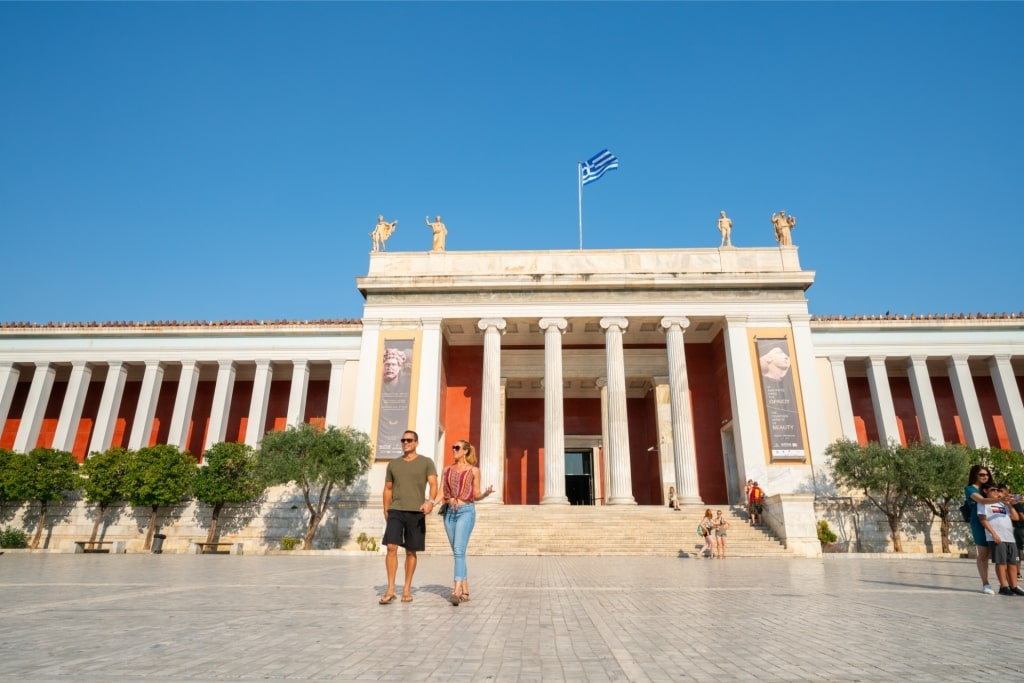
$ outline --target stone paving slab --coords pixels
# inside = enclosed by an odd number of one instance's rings
[[[451,558],[421,557],[411,604],[377,605],[385,584],[382,556],[302,556],[88,555],[9,553],[0,558],[0,681],[51,682],[204,681],[450,681],[454,682],[629,681],[984,681],[1017,679],[1024,660],[1024,598],[982,596],[972,560],[771,559],[682,560],[671,558],[589,557],[472,557],[469,562],[472,601],[456,608],[449,605]],[[983,673],[972,668],[986,661]]]

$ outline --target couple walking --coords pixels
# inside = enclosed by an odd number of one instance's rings
[[[417,562],[417,552],[425,549],[426,515],[439,508],[443,516],[445,529],[454,555],[454,574],[453,591],[449,599],[453,607],[469,600],[469,592],[465,554],[476,519],[475,502],[493,493],[491,485],[482,493],[475,450],[468,441],[461,440],[452,446],[452,464],[444,469],[439,493],[436,468],[432,460],[418,454],[418,434],[411,430],[403,433],[401,440],[403,457],[389,462],[386,473],[383,504],[386,527],[383,541],[387,548],[386,565],[388,582],[386,591],[379,601],[382,606],[394,602],[399,546],[405,547],[405,580],[401,602],[412,602],[411,585]],[[424,487],[429,487],[429,497],[423,501]]]

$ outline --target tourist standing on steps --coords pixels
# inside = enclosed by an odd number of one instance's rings
[[[727,533],[731,523],[727,520],[723,515],[721,510],[717,510],[713,522],[713,526],[716,544],[717,555],[719,559],[725,558],[726,554],[727,538]]]
[[[452,549],[454,560],[454,581],[450,602],[454,607],[469,600],[468,575],[466,561],[468,543],[476,521],[475,501],[485,498],[493,492],[493,485],[481,492],[480,475],[475,449],[468,441],[461,440],[452,445],[453,463],[444,469],[442,476],[441,498],[437,501],[442,512],[446,532]]]
[[[714,546],[712,540],[713,528],[714,530],[713,514],[711,509],[707,509],[703,518],[700,523],[703,533],[704,546],[702,550],[702,555],[706,557],[715,558],[715,553]]]
[[[417,453],[418,433],[407,429],[400,439],[403,456],[388,463],[383,494],[383,506],[386,525],[383,541],[386,547],[387,590],[378,602],[382,605],[391,604],[395,599],[395,586],[398,561],[398,546],[405,548],[405,579],[401,601],[407,603],[413,600],[411,592],[413,576],[417,565],[417,552],[424,550],[426,529],[425,515],[432,511],[437,493],[437,473],[433,460]],[[429,497],[424,501],[424,491],[429,484]]]

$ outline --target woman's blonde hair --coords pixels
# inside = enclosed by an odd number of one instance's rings
[[[472,466],[477,466],[477,460],[475,449],[471,443],[465,440],[460,440],[456,442],[461,445],[463,450],[466,454],[466,461]]]
[[[713,517],[713,513],[711,509],[706,509],[705,516],[706,517]]]

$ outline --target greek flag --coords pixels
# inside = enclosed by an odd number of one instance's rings
[[[618,159],[606,149],[600,152],[582,164],[581,168],[582,186],[599,179],[609,170],[613,170],[618,168]]]

